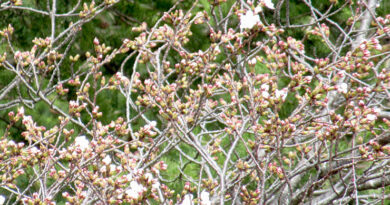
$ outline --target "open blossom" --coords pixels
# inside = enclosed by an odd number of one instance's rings
[[[144,190],[145,189],[144,186],[141,185],[135,181],[132,181],[130,184],[130,189],[126,190],[126,193],[129,197],[134,199],[138,199],[140,195]]]
[[[275,9],[273,2],[270,0],[262,0],[262,1],[266,7],[273,10],[274,9]]]
[[[255,9],[255,12],[256,14],[262,11],[262,7],[261,6],[257,6]]]
[[[253,28],[256,24],[260,22],[260,19],[258,15],[254,13],[253,12],[252,10],[248,10],[245,14],[246,15],[242,15],[240,19],[240,28],[243,29],[249,29]]]
[[[184,197],[184,199],[180,205],[193,205],[192,201],[193,197],[193,195],[191,194],[186,194]]]
[[[0,205],[3,205],[5,202],[6,198],[2,195],[0,195]]]
[[[275,96],[276,98],[280,98],[284,101],[287,96],[288,92],[287,93],[287,89],[283,89],[281,90],[276,90],[275,92]]]
[[[377,118],[377,116],[373,114],[368,114],[366,117],[367,120],[371,121],[375,121]]]
[[[209,194],[210,196],[209,192],[208,192],[204,190],[203,190],[200,195],[201,200],[200,203],[202,205],[211,205],[210,199],[209,198]]]
[[[84,150],[89,147],[89,142],[87,138],[85,138],[87,137],[83,135],[83,136],[76,137],[75,140],[75,146],[79,147],[82,150]]]
[[[107,155],[102,161],[105,165],[109,165],[111,162],[112,161],[110,156]]]
[[[348,91],[348,85],[346,83],[342,83],[337,86],[337,90],[338,92],[346,94]]]

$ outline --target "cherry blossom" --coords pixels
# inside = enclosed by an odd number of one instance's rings
[[[89,147],[89,142],[87,138],[85,137],[87,136],[81,135],[83,136],[76,137],[75,140],[75,146],[81,148],[79,149],[84,150]]]
[[[252,10],[248,10],[245,14],[246,15],[242,15],[240,19],[240,28],[243,29],[250,29],[254,27],[257,23],[260,23],[260,19],[258,15],[253,13],[253,11]]]
[[[193,195],[191,194],[186,194],[184,197],[184,199],[180,205],[192,205],[193,203],[192,204]]]
[[[110,156],[107,155],[102,161],[105,165],[109,165],[111,162],[112,161]]]
[[[276,90],[275,92],[275,96],[276,98],[280,98],[284,101],[287,96],[288,92],[287,93],[287,89],[283,89],[281,90]]]
[[[146,188],[135,181],[132,181],[130,184],[130,189],[126,190],[126,194],[131,198],[136,199],[138,199],[140,195],[144,190]]]
[[[377,118],[377,116],[373,114],[369,114],[366,116],[367,120],[371,121],[375,121]]]
[[[346,94],[348,91],[348,85],[346,83],[342,83],[337,86],[337,90],[338,92]]]
[[[201,200],[200,204],[203,205],[211,205],[211,203],[209,197],[210,193],[204,190],[203,190],[200,195]]]
[[[0,205],[3,205],[5,202],[6,198],[2,195],[0,195]]]
[[[262,2],[264,3],[266,7],[273,10],[274,9],[275,9],[273,2],[270,0],[263,0]]]

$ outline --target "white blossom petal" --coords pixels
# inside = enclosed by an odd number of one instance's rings
[[[5,203],[6,199],[3,195],[0,195],[0,205],[3,205]]]
[[[112,161],[110,156],[108,154],[102,161],[105,165],[109,165],[111,162]]]
[[[84,150],[89,147],[89,140],[85,137],[87,136],[78,136],[80,137],[76,137],[75,140],[75,146],[77,146],[82,150]]]
[[[248,10],[245,15],[242,15],[240,19],[240,28],[243,29],[249,29],[253,28],[256,24],[260,22],[260,19],[258,15],[253,13],[253,11],[252,10]]]
[[[129,197],[134,199],[138,199],[140,195],[144,190],[145,188],[141,185],[135,181],[132,181],[130,184],[130,189],[126,190],[126,193]]]
[[[367,120],[371,121],[375,121],[377,118],[377,116],[373,114],[368,114],[366,117]]]
[[[274,9],[275,9],[273,2],[270,0],[263,0],[264,3],[266,7],[273,10]]]
[[[209,192],[208,192],[204,190],[203,190],[200,195],[201,200],[200,203],[202,205],[211,205],[210,199],[209,198],[209,194],[210,196]]]
[[[342,83],[337,86],[337,90],[341,93],[342,93],[346,94],[348,91],[348,85],[346,83]]]
[[[255,13],[258,14],[256,13],[262,12],[262,7],[261,6],[257,6],[255,9]]]
[[[184,199],[180,205],[193,205],[192,201],[193,197],[193,195],[191,194],[186,194],[184,197]]]
[[[276,90],[275,92],[275,96],[278,100],[280,98],[284,101],[287,96],[288,92],[287,93],[287,89],[283,89],[281,90]]]

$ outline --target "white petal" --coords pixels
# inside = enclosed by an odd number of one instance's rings
[[[253,28],[256,24],[260,22],[260,19],[258,15],[253,13],[253,11],[252,10],[248,10],[245,15],[242,15],[240,19],[240,28],[243,29],[249,29]]]
[[[193,203],[192,204],[193,195],[191,194],[186,194],[184,197],[184,199],[182,203],[180,204],[183,205],[192,205]]]
[[[210,199],[209,198],[209,194],[210,196],[209,192],[208,192],[204,190],[203,190],[200,195],[201,201],[201,203],[199,204],[204,205],[211,205]]]
[[[275,9],[273,2],[270,0],[263,0],[264,3],[267,8],[271,9]]]
[[[89,147],[89,142],[87,138],[85,137],[87,136],[78,136],[80,137],[76,137],[75,142],[75,146],[77,146],[82,150],[84,150]]]
[[[2,195],[0,195],[0,205],[3,205],[5,202],[6,198]]]
[[[111,162],[112,161],[110,156],[108,154],[102,161],[105,165],[109,165]]]

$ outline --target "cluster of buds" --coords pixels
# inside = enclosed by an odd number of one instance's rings
[[[2,65],[6,60],[7,54],[6,53],[2,53],[4,54],[0,55],[0,66],[2,66]]]
[[[122,84],[126,89],[129,86],[130,82],[130,80],[120,72],[119,72],[114,75],[116,76],[114,76],[116,81],[111,81],[114,82],[118,82],[122,83]],[[119,85],[118,83],[114,83],[114,85],[118,86]]]
[[[51,198],[46,198],[42,200],[41,201],[39,193],[34,193],[33,192],[32,197],[26,197],[22,199],[23,204],[41,204],[54,205],[57,203]]]
[[[137,132],[136,131],[135,135],[137,138],[138,139],[142,139],[146,137],[152,137],[156,136],[157,133],[154,131],[152,130],[156,127],[157,123],[154,121],[151,122],[143,127]]]
[[[40,38],[34,38],[34,40],[32,42],[36,45],[42,48],[46,48],[46,47],[50,48],[51,47],[51,43],[52,39],[49,37],[44,38],[46,39]]]
[[[305,51],[304,48],[304,44],[302,42],[291,37],[288,37],[287,40],[287,45],[291,48],[295,50],[300,51],[302,53],[306,52]]]
[[[275,162],[271,163],[269,163],[268,168],[270,172],[278,176],[279,179],[283,179],[285,177],[283,171],[281,167],[277,166],[277,163]]]
[[[68,93],[69,91],[69,89],[67,88],[63,88],[63,84],[59,84],[56,86],[56,90],[57,94],[61,95],[62,96]]]
[[[21,119],[23,119],[24,115],[24,107],[20,107],[18,110],[16,116],[15,113],[12,111],[8,113],[9,119],[12,123],[16,123],[17,122]]]
[[[96,10],[95,6],[95,2],[93,0],[89,6],[85,3],[83,5],[83,9],[79,14],[80,18],[87,18],[95,14]]]
[[[330,30],[328,26],[325,24],[323,23],[319,26],[321,27],[315,27],[313,30],[309,31],[309,34],[321,37],[322,39],[323,34],[327,37],[331,36],[330,35]]]
[[[6,38],[8,38],[13,34],[14,30],[14,29],[10,23],[7,28],[4,28],[4,29],[0,31],[0,36],[2,36]]]
[[[261,195],[260,189],[252,190],[248,190],[246,186],[242,186],[241,189],[240,195],[244,203],[250,205],[255,205],[259,203],[260,197],[260,193]]]
[[[85,109],[87,104],[85,103],[84,102],[81,106],[79,103],[79,102],[74,101],[70,101],[69,104],[69,112],[72,116],[73,115],[77,117],[80,117],[80,112],[84,109]]]
[[[59,53],[56,51],[50,51],[49,55],[47,57],[47,63],[50,65],[52,65],[56,63],[56,61],[62,59],[64,55],[60,53]]]
[[[118,0],[104,0],[104,3],[109,6],[114,4],[120,1]]]
[[[94,118],[98,118],[102,117],[103,113],[102,115],[102,112],[99,112],[99,106],[95,106],[92,111],[92,114]]]
[[[109,126],[110,128],[114,128],[115,132],[116,135],[119,136],[127,136],[129,132],[129,130],[127,126],[127,121],[126,123],[122,117],[120,117],[115,121],[116,122],[112,121]]]
[[[171,24],[176,25],[180,24],[183,19],[185,16],[184,12],[182,11],[184,10],[177,10],[174,12],[169,13],[165,12],[163,16],[163,20]]]
[[[26,129],[26,131],[22,132],[22,136],[26,138],[31,144],[31,141],[38,141],[42,139],[42,132],[46,130],[47,129],[43,126],[37,126],[35,122],[33,120],[31,116],[28,116],[24,115],[23,118],[22,122]]]
[[[16,50],[14,57],[15,60],[20,63],[20,65],[24,66],[24,67],[29,65],[33,62],[35,57],[34,54],[28,51],[23,52],[17,51]]]
[[[75,79],[70,79],[68,82],[69,85],[74,86],[79,86],[81,84],[79,76],[76,76]]]
[[[243,161],[240,159],[239,159],[236,164],[236,166],[239,170],[244,171],[249,169],[250,167],[249,163],[245,161]]]
[[[142,22],[138,27],[133,27],[132,30],[134,32],[143,32],[147,30],[147,23],[146,22]]]

